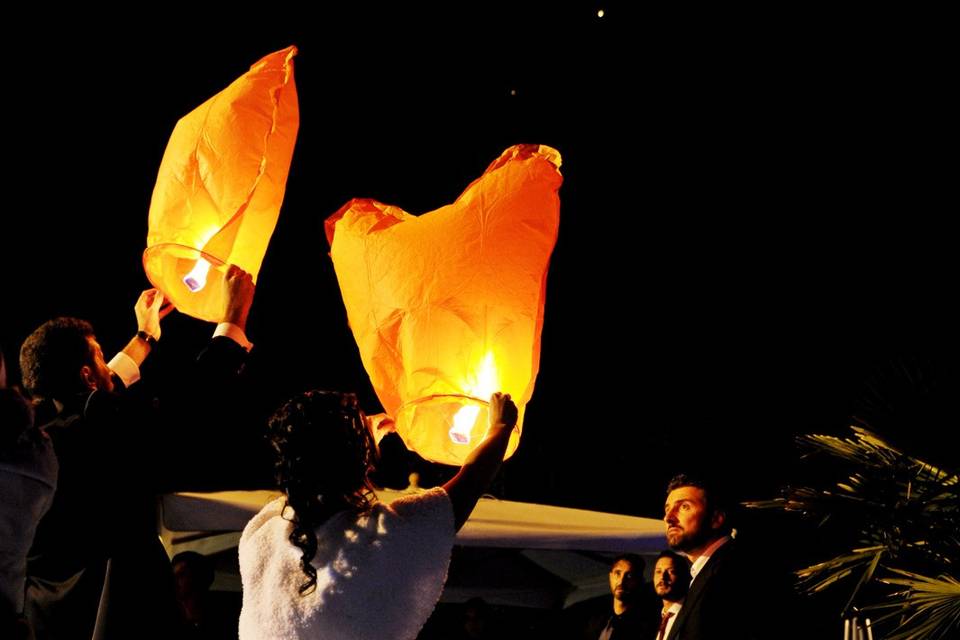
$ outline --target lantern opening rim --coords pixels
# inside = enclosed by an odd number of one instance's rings
[[[145,259],[150,253],[167,248],[174,247],[197,253],[197,259],[202,258],[211,263],[212,267],[221,267],[227,264],[226,260],[220,258],[201,249],[184,244],[168,242],[148,246],[143,253]]]
[[[406,402],[402,404],[398,407],[397,413],[402,412],[405,408],[425,403],[434,400],[452,399],[453,400],[463,401],[484,406],[489,406],[489,401],[465,394],[432,394],[432,395],[420,397]]]

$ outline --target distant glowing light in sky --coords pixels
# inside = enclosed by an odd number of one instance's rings
[[[597,12],[597,16],[600,18],[604,17],[605,13],[603,9],[599,9]]]
[[[516,96],[517,94],[517,90],[515,89],[511,89],[510,91],[510,95],[512,96]]]

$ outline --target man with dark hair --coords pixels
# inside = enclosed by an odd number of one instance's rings
[[[659,555],[654,568],[653,581],[654,592],[662,601],[660,624],[656,640],[664,640],[669,634],[677,615],[682,607],[683,601],[689,589],[690,579],[689,565],[686,559],[679,554],[669,550],[663,550]]]
[[[646,606],[643,590],[644,585],[643,576],[645,562],[638,554],[621,554],[612,560],[609,575],[610,588],[613,596],[613,612],[598,640],[624,640],[636,638],[648,640],[653,637],[657,627],[657,619],[652,615],[652,609]]]
[[[89,387],[98,385],[107,391],[113,390],[112,373],[107,367],[95,338],[92,326],[86,321],[78,318],[60,317],[46,322],[30,335],[21,348],[21,365],[24,384],[34,398],[63,398],[80,393]]]
[[[669,482],[664,515],[667,540],[672,549],[683,553],[692,563],[690,571],[692,581],[684,603],[672,624],[667,640],[733,640],[756,637],[771,630],[760,622],[764,612],[760,605],[749,617],[743,609],[744,593],[757,593],[758,585],[754,584],[752,589],[746,589],[745,579],[751,565],[741,556],[732,536],[731,516],[732,508],[723,492],[706,480],[680,474]]]
[[[43,324],[22,344],[21,367],[26,388],[42,404],[38,417],[48,414],[42,428],[51,437],[59,464],[58,486],[50,509],[39,523],[28,563],[25,613],[38,638],[169,638],[177,615],[170,564],[156,534],[156,494],[166,489],[162,457],[157,450],[167,432],[152,404],[136,402],[122,392],[139,379],[139,368],[160,336],[163,295],[152,289],[144,292],[134,306],[139,332],[108,365],[89,323],[75,318],[59,318]],[[218,416],[214,410],[231,401],[226,392],[240,372],[249,346],[244,331],[255,288],[250,275],[233,265],[224,274],[225,301],[221,323],[191,371],[205,389],[193,398],[203,400],[170,417],[165,424],[182,423],[208,429]],[[185,385],[195,392],[197,384]]]

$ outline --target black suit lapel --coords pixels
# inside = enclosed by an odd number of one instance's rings
[[[712,556],[693,581],[679,613],[671,629],[670,633],[665,640],[677,640],[682,632],[690,623],[689,621],[695,617],[699,609],[700,603],[711,579],[722,566],[733,545],[733,540],[727,542],[714,552]]]

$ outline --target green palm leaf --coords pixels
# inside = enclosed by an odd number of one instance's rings
[[[844,614],[857,604],[886,613],[876,623],[893,628],[888,640],[955,637],[960,621],[960,582],[954,577],[960,569],[960,482],[956,474],[904,453],[864,428],[854,426],[852,437],[843,438],[812,434],[797,439],[805,451],[804,457],[818,462],[810,467],[814,473],[829,471],[829,475],[804,485],[786,487],[778,499],[746,503],[747,507],[797,512],[816,520],[836,550],[835,556],[797,571],[798,587],[808,593],[817,593],[854,577],[858,578],[845,607]]]
[[[902,578],[887,577],[880,580],[885,584],[905,587],[889,595],[890,601],[869,607],[871,610],[890,611],[877,622],[899,617],[900,621],[891,635],[887,635],[887,640],[918,640],[922,638],[942,638],[955,637],[960,630],[960,581],[948,575],[943,575],[933,578],[898,569],[891,569],[892,574],[906,576]]]

